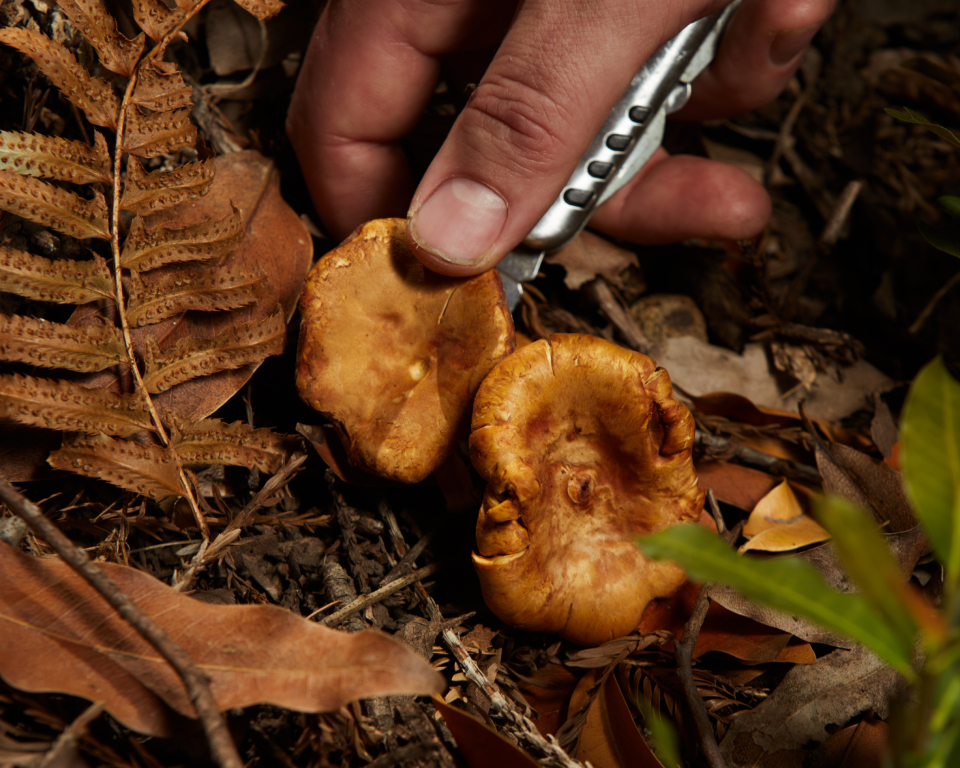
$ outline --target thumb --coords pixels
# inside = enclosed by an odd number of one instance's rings
[[[410,205],[408,232],[419,257],[430,269],[450,275],[471,275],[490,269],[512,248],[522,241],[559,193],[605,118],[647,56],[691,19],[711,10],[704,1],[683,4],[690,18],[679,18],[672,3],[630,0],[526,0],[521,7],[500,49],[425,175]]]

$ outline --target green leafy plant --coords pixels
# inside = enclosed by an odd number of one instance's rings
[[[715,535],[696,525],[676,526],[638,541],[648,558],[676,560],[693,580],[722,583],[735,587],[750,599],[789,613],[801,615],[872,650],[911,683],[913,703],[901,702],[894,726],[893,757],[897,766],[960,766],[960,386],[939,357],[920,371],[910,390],[901,419],[901,453],[905,490],[944,570],[943,599],[938,610],[930,606],[904,581],[901,570],[869,515],[839,497],[828,497],[819,512],[819,519],[832,535],[833,546],[858,592],[841,594],[833,590],[811,565],[795,558],[761,559],[738,555]]]

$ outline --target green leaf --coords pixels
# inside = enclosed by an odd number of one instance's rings
[[[886,108],[885,111],[896,118],[906,122],[925,126],[937,135],[956,146],[960,147],[960,139],[952,132],[948,129],[932,122],[922,115],[908,108],[904,107],[903,111],[890,108]]]
[[[919,226],[920,232],[927,241],[936,248],[949,254],[960,257],[960,229],[951,225],[936,227],[919,222]]]
[[[877,653],[882,659],[911,680],[914,676],[911,666],[913,643],[907,642],[861,595],[839,593],[830,588],[816,570],[806,562],[793,557],[758,559],[738,555],[714,534],[695,524],[671,526],[655,535],[637,539],[645,555],[653,559],[668,559],[676,562],[684,568],[691,579],[698,581],[715,581],[732,586],[751,599],[790,614],[801,615],[822,626],[851,638]]]
[[[960,384],[948,372],[939,356],[922,369],[913,382],[906,400],[901,420],[901,458],[906,492],[928,534],[932,547],[946,570],[946,585],[948,594],[955,595],[960,575]]]
[[[937,201],[938,205],[952,218],[960,223],[960,197],[949,196],[945,196],[938,197]]]
[[[912,644],[919,629],[908,606],[906,580],[871,516],[842,497],[829,496],[817,506],[817,519],[831,534],[833,546],[838,555],[846,573],[858,588],[860,593],[876,612],[883,616],[890,627],[897,632],[904,643]]]

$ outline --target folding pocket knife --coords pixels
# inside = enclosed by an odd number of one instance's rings
[[[666,116],[682,108],[690,97],[693,79],[707,67],[717,52],[724,27],[742,0],[734,0],[721,11],[692,23],[652,54],[636,75],[605,121],[558,197],[520,245],[509,253],[498,265],[509,308],[515,310],[523,290],[522,283],[536,278],[545,255],[560,249],[572,240],[585,226],[595,209],[626,184],[651,157],[662,141]]]

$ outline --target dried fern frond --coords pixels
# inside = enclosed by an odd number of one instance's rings
[[[0,247],[0,290],[16,294],[31,299],[50,302],[83,304],[102,298],[114,298],[115,288],[113,278],[104,259],[98,256],[89,261],[77,261],[64,259],[53,261],[18,250]]]
[[[0,417],[12,418],[20,423],[64,431],[111,434],[125,437],[144,430],[154,430],[150,415],[142,407],[139,397],[118,394],[102,389],[88,389],[68,381],[59,381],[12,374],[0,376]]]
[[[143,377],[144,385],[151,394],[162,392],[177,384],[202,376],[260,361],[268,356],[281,354],[285,345],[286,325],[282,310],[263,321],[255,320],[238,327],[225,330],[213,339],[183,338],[171,349],[161,352],[155,340],[149,339],[144,352],[146,371]]]
[[[115,19],[108,13],[100,0],[59,0],[56,2],[74,25],[95,49],[103,66],[111,71],[128,77],[132,75],[144,47],[145,39],[142,33],[133,41],[118,33]]]
[[[138,79],[131,98],[131,104],[157,112],[192,107],[192,89],[185,84],[181,75],[172,62],[156,61],[147,61],[139,70]]]
[[[29,57],[63,95],[86,115],[88,120],[95,125],[111,128],[116,128],[119,104],[110,85],[99,78],[91,76],[65,47],[39,32],[24,28],[0,28],[0,42],[10,45]]]
[[[184,464],[217,464],[240,465],[270,473],[277,472],[289,456],[288,438],[266,429],[255,429],[241,422],[228,424],[215,419],[205,419],[195,422],[189,422],[167,410],[163,417],[171,426],[172,446]]]
[[[0,208],[34,222],[80,239],[94,238],[109,239],[110,235],[107,220],[109,214],[104,197],[100,192],[94,192],[93,200],[85,200],[73,193],[34,178],[20,175],[8,170],[1,170],[0,175]]]
[[[148,231],[142,218],[136,217],[125,240],[120,262],[122,267],[142,272],[175,262],[201,261],[223,256],[233,250],[243,237],[244,223],[241,213],[235,208],[234,213],[224,218],[178,229],[161,227]]]
[[[121,488],[159,500],[174,495],[184,495],[176,463],[170,450],[156,446],[142,445],[131,441],[115,440],[103,435],[80,436],[65,443],[63,447],[51,453],[47,461],[53,467],[89,477],[103,479]]]
[[[160,41],[165,34],[183,19],[186,15],[187,8],[178,4],[178,7],[171,8],[162,0],[133,0],[133,16],[138,26],[154,41]]]
[[[101,133],[95,131],[95,144],[93,148],[82,142],[19,132],[0,131],[0,170],[9,170],[19,175],[47,178],[81,184],[97,182],[111,183],[111,160],[106,142]]]
[[[113,326],[89,326],[75,327],[28,317],[0,315],[0,359],[15,362],[22,362],[48,368],[62,368],[78,372],[91,372],[100,371],[114,365],[126,363],[127,357],[119,330]]]
[[[262,21],[270,18],[275,15],[283,8],[285,4],[279,0],[236,0],[238,5]]]
[[[216,311],[234,309],[252,302],[264,294],[267,287],[264,272],[259,267],[252,271],[234,267],[220,267],[214,270],[203,270],[192,273],[165,275],[145,286],[136,273],[131,273],[130,292],[127,314],[129,324],[139,326],[148,325],[189,310]]]
[[[196,144],[197,128],[190,122],[190,110],[183,109],[143,114],[136,108],[128,110],[126,129],[124,133],[122,150],[131,154],[146,158],[150,158],[179,151],[185,147],[191,147]]]
[[[214,167],[211,161],[203,161],[184,165],[172,171],[159,170],[147,174],[140,162],[133,158],[128,158],[124,189],[120,204],[122,209],[143,216],[166,209],[184,201],[197,198],[207,193],[212,183],[214,175]]]

